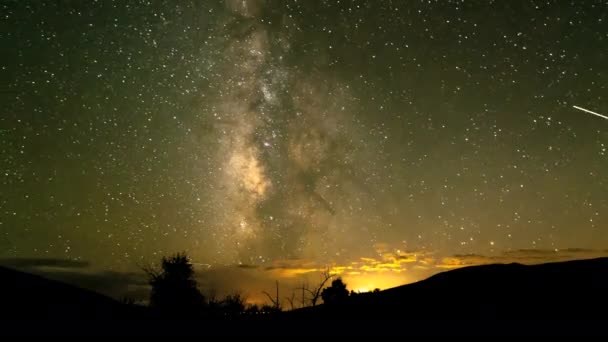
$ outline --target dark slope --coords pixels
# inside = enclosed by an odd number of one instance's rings
[[[421,312],[429,314],[434,311],[425,304],[430,302],[442,306],[445,314],[465,313],[473,317],[525,318],[546,317],[557,318],[569,316],[592,318],[595,314],[595,308],[601,308],[602,303],[606,305],[608,284],[608,258],[582,260],[534,265],[506,264],[488,265],[462,268],[439,274],[417,283],[396,288],[381,292],[376,299],[380,306],[391,307],[398,303],[408,306],[416,305]]]
[[[344,305],[331,307],[327,306],[294,312],[286,320],[287,324],[305,320],[312,321],[306,324],[325,324],[329,322],[343,328],[347,335],[354,332],[395,334],[406,336],[410,334],[445,335],[458,334],[488,334],[504,335],[529,333],[543,335],[567,334],[571,335],[608,334],[608,328],[603,328],[604,322],[608,322],[608,258],[542,264],[538,265],[502,264],[468,267],[445,272],[416,283],[402,286],[373,294],[365,294],[350,298]]]
[[[0,333],[19,334],[47,334],[58,333],[67,334],[84,332],[93,334],[114,329],[119,329],[124,322],[135,314],[139,315],[143,311],[131,306],[126,306],[110,298],[94,292],[38,276],[0,267]]]
[[[21,272],[0,268],[0,334],[37,335],[78,334],[97,335],[176,336],[191,335],[206,336],[261,335],[282,337],[297,336],[370,336],[389,335],[406,338],[417,336],[489,335],[494,337],[514,335],[571,336],[608,335],[608,328],[603,327],[608,320],[608,258],[527,266],[514,264],[467,267],[438,274],[425,280],[376,293],[364,294],[352,297],[340,305],[309,308],[277,315],[234,320],[174,319],[152,315],[143,308],[125,306],[111,299],[93,292]]]

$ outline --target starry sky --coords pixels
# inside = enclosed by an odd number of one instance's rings
[[[447,268],[490,261],[540,261],[608,254],[608,120],[577,110],[573,105],[608,115],[608,3],[604,0],[574,1],[548,0],[489,1],[261,0],[172,1],[4,0],[0,2],[0,189],[0,258],[13,265],[96,272],[135,274],[141,265],[175,252],[186,251],[203,273],[224,275],[220,283],[249,290],[256,279],[295,279],[330,266],[358,288],[395,286]]]

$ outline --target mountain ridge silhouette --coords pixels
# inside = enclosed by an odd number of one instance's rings
[[[198,329],[177,332],[183,322],[164,323],[162,318],[152,314],[148,308],[125,304],[95,292],[35,275],[0,267],[0,323],[0,332],[19,334],[90,334],[94,333],[146,335],[215,334],[224,336],[302,331],[302,327],[336,326],[340,335],[396,335],[400,336],[421,335],[427,336],[478,335],[532,335],[545,336],[564,335],[575,336],[608,335],[608,329],[602,328],[608,319],[608,257],[527,265],[515,263],[468,266],[439,273],[423,280],[374,293],[365,293],[351,296],[340,305],[310,307],[260,318],[214,322],[193,319],[187,323]],[[307,328],[302,334],[315,334],[320,331]]]

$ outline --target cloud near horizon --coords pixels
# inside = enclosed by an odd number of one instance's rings
[[[563,261],[579,259],[588,259],[608,256],[608,250],[597,250],[577,248],[569,248],[567,249],[557,249],[553,250],[541,249],[529,249],[509,250],[495,255],[467,254],[455,255],[451,257],[445,257],[433,265],[435,267],[442,270],[470,266],[498,263],[505,264],[509,263],[532,264]]]
[[[149,288],[144,274],[139,272],[123,272],[104,270],[97,270],[87,261],[65,259],[49,258],[6,258],[0,260],[0,266],[15,269],[20,271],[37,275],[50,279],[63,282],[100,293],[117,299],[126,298],[131,298],[137,301],[145,301],[149,295]]]
[[[50,258],[6,258],[4,259],[0,259],[0,265],[8,267],[23,269],[36,268],[42,268],[46,267],[68,269],[80,269],[89,267],[90,263],[86,261],[66,259]]]
[[[299,259],[280,260],[268,265],[252,265],[246,264],[205,268],[196,267],[198,283],[205,294],[221,297],[238,291],[247,297],[249,303],[264,303],[266,298],[261,291],[275,288],[275,281],[279,281],[280,291],[286,297],[305,284],[313,285],[318,283],[321,272],[328,270],[332,274],[343,277],[349,289],[357,291],[370,291],[376,288],[385,289],[421,280],[440,272],[462,267],[498,263],[511,263],[532,264],[580,259],[587,259],[608,256],[608,250],[597,250],[574,248],[558,250],[531,249],[509,250],[492,255],[464,254],[443,257],[428,251],[404,251],[390,248],[386,245],[379,245],[376,249],[376,255],[363,257],[344,264],[322,264],[311,260]],[[88,262],[63,259],[36,258],[12,259],[0,259],[0,265],[21,270],[96,291],[115,298],[129,297],[141,302],[146,301],[149,294],[149,288],[145,275],[140,272],[120,272],[94,270]]]

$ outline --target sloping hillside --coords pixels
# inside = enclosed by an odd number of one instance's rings
[[[441,335],[486,333],[507,334],[531,333],[544,335],[560,332],[571,334],[583,334],[608,333],[602,326],[608,319],[608,257],[598,259],[571,261],[536,265],[500,264],[469,267],[448,271],[419,282],[375,293],[364,294],[349,298],[344,304],[332,306],[323,306],[294,312],[286,323],[307,321],[306,326],[327,322],[338,327],[353,327],[360,333],[381,333],[402,335],[413,334]]]
[[[79,334],[98,335],[102,334],[120,335],[131,334],[139,336],[216,335],[229,336],[236,335],[281,334],[276,336],[303,335],[373,336],[386,335],[408,337],[421,335],[425,336],[482,335],[502,336],[515,335],[571,336],[608,335],[608,329],[603,328],[608,317],[608,258],[593,259],[535,265],[503,264],[468,267],[445,272],[419,282],[379,292],[351,296],[345,302],[331,306],[323,305],[266,317],[214,321],[198,318],[186,321],[151,315],[147,309],[123,305],[100,294],[36,276],[0,267],[0,323],[0,332],[21,335]]]
[[[3,332],[42,335],[54,333],[61,333],[66,334],[82,332],[93,333],[97,331],[110,331],[118,328],[127,318],[139,315],[144,311],[136,308],[124,305],[110,298],[94,292],[34,275],[6,268],[0,266],[0,319]]]

